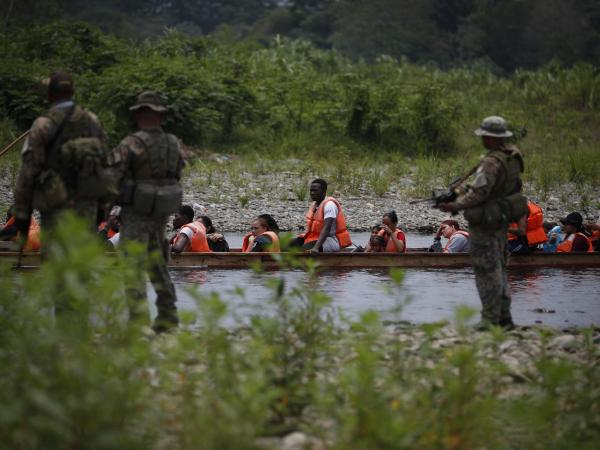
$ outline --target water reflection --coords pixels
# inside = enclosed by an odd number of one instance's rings
[[[403,286],[390,295],[389,291],[393,284],[387,270],[375,269],[343,270],[330,270],[319,273],[313,287],[322,291],[332,297],[334,307],[339,308],[346,316],[355,317],[368,309],[379,311],[385,320],[398,302],[407,303],[402,318],[418,323],[450,319],[457,305],[468,305],[479,311],[480,305],[474,282],[474,275],[470,268],[453,269],[406,269]],[[587,326],[600,324],[600,297],[597,287],[600,280],[600,269],[570,270],[543,268],[544,269],[509,271],[509,281],[513,298],[513,309],[516,320],[521,324],[541,323],[553,326]],[[195,302],[186,291],[186,286],[197,286],[201,294],[216,291],[236,310],[266,309],[271,293],[265,284],[274,277],[283,277],[288,290],[298,285],[309,287],[309,279],[303,271],[294,270],[257,273],[247,270],[205,270],[173,271],[172,275],[178,287],[180,309],[195,309]],[[235,287],[245,288],[245,298],[241,298]]]

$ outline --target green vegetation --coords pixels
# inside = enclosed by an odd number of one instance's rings
[[[414,195],[427,192],[432,184],[443,185],[474,164],[483,150],[472,132],[483,117],[496,113],[508,118],[526,157],[525,180],[544,193],[566,183],[594,187],[600,183],[600,157],[596,147],[600,120],[600,75],[594,65],[579,63],[568,69],[555,62],[534,71],[519,70],[509,77],[498,76],[486,68],[477,66],[446,71],[381,57],[371,64],[352,62],[333,50],[320,50],[306,41],[277,38],[265,46],[248,42],[235,43],[218,36],[191,38],[170,30],[160,38],[134,43],[103,33],[83,23],[54,22],[0,34],[0,48],[4,48],[6,62],[0,69],[0,135],[5,141],[25,130],[45,106],[44,93],[39,81],[57,68],[67,68],[77,75],[77,100],[99,114],[113,146],[132,128],[128,107],[143,88],[161,90],[172,110],[166,126],[190,146],[240,156],[226,165],[242,189],[249,178],[235,171],[258,174],[282,170],[327,177],[343,190],[355,194],[365,190],[380,196],[404,175],[413,174],[415,183]]]
[[[92,449],[188,449],[264,449],[265,439],[300,430],[325,441],[328,449],[388,448],[393,449],[562,448],[595,449],[600,435],[600,355],[591,330],[583,330],[569,353],[550,351],[553,331],[531,331],[518,348],[531,354],[522,367],[503,357],[518,337],[498,331],[490,334],[472,334],[465,325],[469,311],[457,310],[454,337],[444,339],[450,329],[439,323],[385,330],[377,313],[367,312],[355,323],[338,316],[326,296],[306,285],[288,286],[276,275],[270,277],[269,315],[263,305],[253,314],[232,323],[233,314],[217,294],[194,291],[198,311],[181,314],[185,326],[173,335],[152,337],[126,324],[122,284],[126,276],[138,276],[126,261],[106,256],[99,244],[72,220],[62,226],[44,266],[35,273],[16,273],[3,266],[0,293],[0,428],[4,448]],[[404,300],[398,285],[394,317],[400,318]],[[69,306],[55,321],[51,312],[56,302]],[[394,272],[391,277],[401,284],[402,272]]]

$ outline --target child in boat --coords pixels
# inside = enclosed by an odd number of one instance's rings
[[[547,236],[548,241],[543,244],[543,251],[546,252],[552,253],[556,252],[557,246],[561,243],[563,239],[561,227],[557,223],[553,222],[544,222],[543,226]]]
[[[216,252],[228,252],[230,251],[228,243],[225,238],[223,234],[217,232],[210,217],[205,215],[202,215],[197,219],[203,223],[206,229],[206,237],[211,251]]]
[[[386,242],[382,236],[376,235],[370,237],[369,243],[364,251],[367,253],[381,253],[385,252]]]

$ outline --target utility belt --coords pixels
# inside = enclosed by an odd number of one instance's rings
[[[180,183],[174,179],[164,179],[134,180],[128,179],[122,184],[120,202],[123,205],[130,205],[137,214],[160,218],[174,213],[180,208],[182,201],[183,193]]]
[[[485,228],[498,228],[512,222],[516,222],[528,213],[527,199],[522,193],[518,192],[517,193],[504,197],[492,200],[485,203],[465,210],[464,215],[470,226]]]

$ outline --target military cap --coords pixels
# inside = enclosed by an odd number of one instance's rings
[[[73,79],[71,75],[64,71],[58,71],[51,74],[50,77],[44,80],[43,83],[48,86],[48,92],[65,93],[72,93],[74,89],[74,84]]]
[[[157,112],[166,112],[167,110],[161,97],[157,92],[151,91],[145,91],[138,95],[138,96],[135,104],[129,108],[132,112],[145,107],[153,110]]]
[[[486,136],[503,138],[506,137],[510,137],[514,134],[507,130],[507,122],[502,117],[498,116],[490,116],[483,119],[479,128],[474,131],[477,136]]]

